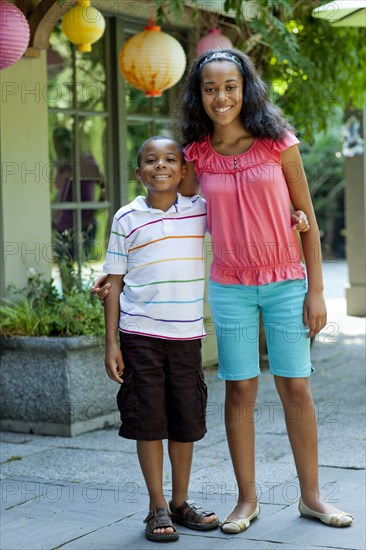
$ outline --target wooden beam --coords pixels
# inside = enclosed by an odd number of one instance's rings
[[[13,3],[24,13],[24,15],[28,18],[31,13],[35,8],[39,2],[41,0],[17,0]]]
[[[24,8],[27,12],[27,17],[31,33],[29,46],[25,54],[26,57],[37,57],[37,50],[47,49],[49,45],[49,37],[54,27],[62,16],[67,11],[74,5],[76,0],[66,0],[61,6],[57,0],[40,0],[36,6],[34,4],[34,0],[28,0],[25,2],[19,2],[19,6],[25,14]],[[28,11],[32,5],[33,7],[31,12]]]

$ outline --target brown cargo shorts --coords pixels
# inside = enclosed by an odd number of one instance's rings
[[[201,340],[171,340],[149,337],[120,332],[121,349],[125,367],[123,378],[124,382],[120,387],[117,397],[117,402],[122,423],[118,434],[125,438],[144,441],[167,439],[182,442],[192,442],[202,439],[206,432],[207,388],[202,367]]]

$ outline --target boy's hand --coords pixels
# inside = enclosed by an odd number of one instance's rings
[[[94,281],[93,285],[90,290],[93,295],[97,295],[101,303],[103,304],[104,299],[106,298],[109,293],[109,288],[110,290],[111,285],[110,283],[106,283],[107,277],[107,275],[101,275]]]
[[[310,228],[306,214],[302,211],[301,210],[297,210],[291,215],[291,219],[292,229],[301,232],[307,232]]]
[[[124,383],[122,377],[125,366],[122,357],[122,353],[116,341],[115,343],[107,345],[105,355],[105,365],[108,376],[114,381],[120,384]]]

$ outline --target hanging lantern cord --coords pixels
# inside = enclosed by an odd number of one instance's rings
[[[217,14],[213,13],[211,15],[210,13],[209,21],[210,29],[217,28],[218,28],[218,18]]]

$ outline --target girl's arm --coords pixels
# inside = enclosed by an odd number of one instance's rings
[[[296,210],[302,210],[307,213],[310,229],[306,232],[301,234],[302,247],[305,258],[308,280],[308,290],[304,304],[304,323],[309,329],[308,337],[311,337],[318,333],[325,325],[327,321],[326,307],[323,294],[322,259],[320,239],[319,231],[304,170],[300,154],[297,146],[293,146],[281,153],[281,158],[283,169],[289,192],[291,201]]]
[[[178,192],[185,196],[191,196],[199,194],[200,189],[200,185],[194,169],[194,162],[186,162],[187,171],[186,175],[182,179],[180,185],[179,183]]]
[[[111,283],[111,286],[108,294],[104,301],[105,323],[105,366],[109,377],[116,382],[120,384],[123,383],[122,375],[124,370],[124,365],[120,348],[116,338],[118,328],[120,312],[119,299],[123,286],[124,275],[108,275],[107,281]]]

